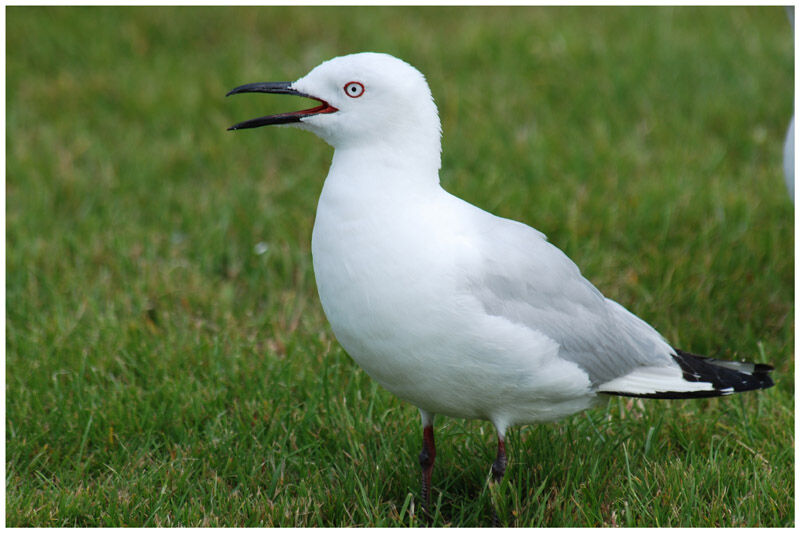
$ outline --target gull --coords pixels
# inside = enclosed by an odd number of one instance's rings
[[[795,118],[793,113],[788,127],[784,143],[783,156],[783,165],[785,182],[792,202],[794,202],[794,143],[795,139],[794,130],[794,124]],[[794,37],[794,6],[787,6],[786,10],[792,29]]]
[[[784,178],[791,200],[794,202],[794,133],[794,116],[793,114],[788,127],[784,143],[783,156]]]
[[[250,83],[231,90],[227,95],[256,92],[295,95],[315,100],[319,105],[308,109],[257,118],[230,126],[231,131],[270,125],[289,125],[312,132],[334,147],[333,159],[319,199],[312,235],[313,266],[321,305],[338,341],[358,364],[388,391],[418,407],[422,419],[421,498],[425,510],[429,509],[431,476],[436,454],[433,429],[434,415],[489,420],[497,430],[497,456],[491,467],[491,482],[500,482],[506,469],[505,433],[510,426],[556,420],[591,407],[614,395],[647,398],[703,398],[771,387],[770,365],[717,360],[673,348],[655,329],[598,290],[582,276],[577,266],[539,231],[519,222],[497,217],[448,193],[440,186],[441,130],[438,112],[425,77],[408,63],[387,54],[365,52],[329,59],[295,82]]]

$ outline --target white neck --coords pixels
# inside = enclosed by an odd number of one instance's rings
[[[400,189],[413,189],[439,185],[440,152],[438,138],[435,142],[420,139],[402,144],[395,144],[385,139],[377,139],[369,145],[346,146],[335,149],[328,179],[345,180],[355,187],[380,187],[388,192]]]

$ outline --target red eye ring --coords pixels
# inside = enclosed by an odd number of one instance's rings
[[[365,89],[363,84],[356,81],[352,81],[345,84],[343,88],[346,95],[352,98],[357,98],[364,94]]]

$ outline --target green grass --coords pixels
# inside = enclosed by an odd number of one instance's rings
[[[709,401],[663,402],[622,399],[553,424],[514,429],[509,436],[509,468],[501,496],[503,514],[517,525],[588,526],[792,526],[794,522],[794,210],[782,182],[781,147],[792,108],[793,52],[790,27],[782,8],[609,9],[365,8],[9,8],[7,13],[6,202],[6,523],[10,526],[394,526],[419,524],[417,456],[422,438],[416,410],[380,388],[355,365],[335,341],[316,297],[309,247],[314,209],[332,150],[310,134],[285,128],[227,134],[225,127],[263,112],[286,111],[284,97],[223,98],[227,90],[245,82],[295,79],[326,58],[362,50],[385,51],[406,59],[426,74],[440,109],[444,130],[442,184],[450,191],[497,214],[526,222],[548,234],[604,293],[650,322],[677,346],[700,354],[773,362],[777,385],[768,391]],[[486,481],[496,442],[489,423],[439,418],[434,490],[437,525],[487,525],[492,517]]]

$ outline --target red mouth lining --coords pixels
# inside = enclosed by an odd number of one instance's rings
[[[338,111],[338,109],[332,106],[323,100],[315,98],[314,99],[321,103],[318,106],[308,109],[294,112],[293,115],[308,116],[319,114],[325,114],[332,113]]]

